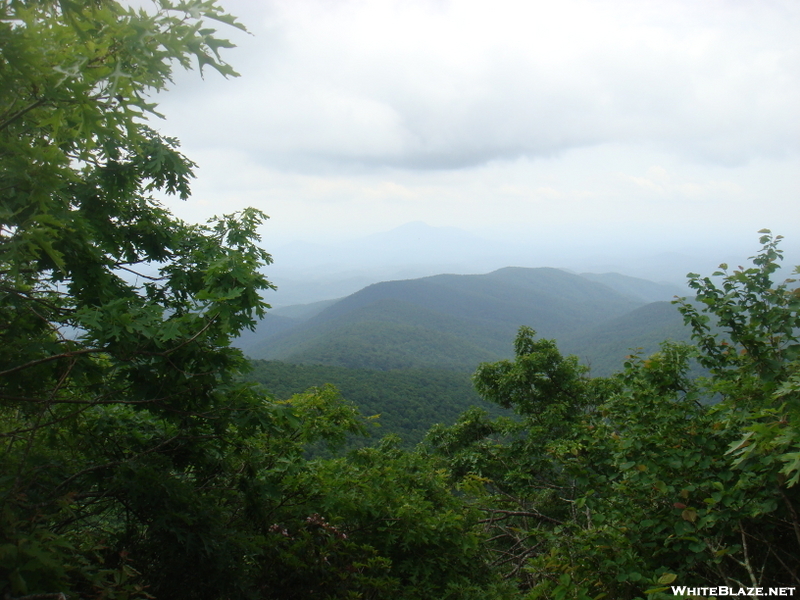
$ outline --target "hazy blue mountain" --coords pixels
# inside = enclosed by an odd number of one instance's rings
[[[391,230],[344,242],[326,244],[295,242],[278,247],[271,252],[275,263],[267,269],[267,275],[278,287],[278,291],[270,294],[268,301],[278,306],[310,302],[349,295],[371,284],[383,281],[423,277],[445,272],[452,273],[471,273],[488,271],[509,263],[509,257],[518,254],[513,246],[487,240],[452,227],[432,227],[420,222],[412,222]]]
[[[305,274],[300,272],[291,272],[287,270],[277,271],[269,268],[267,275],[272,283],[278,287],[277,291],[269,291],[265,296],[266,300],[272,305],[278,308],[314,303],[334,298],[342,298],[378,281],[401,278],[426,275],[431,273],[416,273],[409,275],[403,275],[392,269],[384,269],[377,271],[351,271],[345,272],[332,270],[321,272],[312,271]]]
[[[688,240],[679,245],[670,244],[669,249],[649,245],[635,236],[625,240],[609,240],[602,237],[564,240],[552,237],[541,231],[523,236],[488,231],[478,235],[451,227],[434,227],[415,221],[387,231],[345,241],[320,243],[296,241],[270,248],[275,262],[266,269],[266,274],[280,289],[269,294],[268,301],[275,306],[285,306],[347,296],[371,284],[383,281],[416,278],[443,273],[465,274],[485,273],[510,265],[531,268],[550,266],[568,269],[575,273],[620,273],[631,277],[670,283],[681,289],[680,295],[685,294],[686,274],[690,271],[704,273],[713,271],[719,263],[742,264],[748,255],[749,246],[740,249],[706,239]],[[646,295],[650,301],[671,299],[674,289],[667,297]]]
[[[251,331],[246,329],[234,340],[233,345],[241,349],[247,355],[251,355],[251,350],[262,345],[279,333],[294,329],[301,321],[299,320],[274,314],[270,312],[257,324],[255,330]]]
[[[660,283],[616,273],[581,273],[582,277],[601,283],[623,294],[648,302],[670,301],[676,296],[680,297],[687,296],[691,290],[669,283]]]
[[[307,304],[293,305],[274,309],[270,311],[272,314],[302,321],[306,320],[315,316],[328,307],[338,302],[339,298],[334,299],[319,301]]]
[[[349,241],[323,245],[315,243],[296,242],[277,248],[273,253],[275,271],[290,269],[290,274],[304,274],[309,271],[332,270],[339,272],[356,272],[368,267],[383,269],[412,268],[416,265],[437,265],[446,269],[450,264],[481,271],[485,262],[495,255],[507,253],[512,247],[487,240],[453,227],[433,227],[420,222],[411,222],[386,232],[377,233]]]
[[[588,329],[559,338],[559,347],[564,353],[577,355],[583,363],[590,366],[592,375],[603,376],[621,370],[625,357],[633,353],[637,353],[645,356],[657,351],[661,342],[669,340],[687,342],[691,340],[691,330],[684,324],[682,316],[671,302],[653,302],[635,309],[628,313]]]
[[[471,370],[480,362],[510,355],[513,338],[520,325],[529,325],[545,337],[561,338],[569,334],[587,330],[613,318],[619,317],[644,304],[642,300],[623,294],[601,283],[557,269],[504,268],[484,275],[439,275],[417,279],[385,282],[372,285],[327,306],[313,316],[288,328],[286,321],[276,322],[267,329],[260,343],[251,337],[243,345],[251,357],[302,363],[378,369],[436,367]]]
[[[236,339],[235,345],[249,355],[253,349],[263,345],[280,333],[293,329],[303,322],[314,316],[338,300],[334,299],[307,304],[289,306],[269,310],[266,316],[257,325],[254,331],[246,330]]]

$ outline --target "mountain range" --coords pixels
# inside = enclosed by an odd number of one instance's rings
[[[590,240],[572,240],[570,248],[548,236],[536,235],[490,239],[452,227],[433,227],[421,222],[411,222],[387,231],[341,241],[295,241],[271,248],[274,262],[265,273],[278,287],[266,300],[277,307],[311,303],[322,300],[347,296],[371,284],[389,280],[418,278],[443,273],[462,274],[485,273],[510,265],[530,268],[553,266],[579,273],[589,271],[599,273],[614,272],[640,278],[670,282],[681,289],[688,271],[708,272],[720,263],[708,260],[709,255],[734,264],[744,257],[734,258],[730,253],[690,247],[680,247],[660,252],[644,252],[631,240],[622,240],[614,247],[592,245]]]
[[[577,274],[558,269],[509,267],[478,275],[446,274],[376,283],[339,299],[285,307],[271,311],[255,330],[239,338],[238,344],[250,358],[375,370],[416,369],[445,369],[470,372],[480,363],[511,357],[514,335],[522,324],[533,328],[543,337],[556,339],[562,351],[578,355],[591,369],[593,375],[604,375],[617,370],[632,347],[651,353],[663,339],[689,339],[689,334],[677,309],[667,301],[684,291],[675,286],[617,274]]]

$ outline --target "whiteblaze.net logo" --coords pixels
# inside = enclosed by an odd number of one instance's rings
[[[744,597],[769,596],[794,596],[796,587],[730,587],[726,586],[708,587],[674,586],[671,586],[672,594],[676,596],[687,596],[691,597],[695,596],[706,597],[731,597],[735,596]]]

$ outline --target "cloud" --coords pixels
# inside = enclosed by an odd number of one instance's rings
[[[169,207],[191,222],[253,205],[273,216],[264,229],[265,247],[295,240],[340,240],[390,229],[411,221],[482,231],[502,239],[539,240],[553,257],[576,249],[589,254],[624,243],[633,254],[703,240],[715,258],[725,244],[750,243],[762,226],[800,240],[796,215],[800,180],[800,58],[796,33],[800,27],[800,5],[794,0],[566,0],[554,1],[468,0],[221,0],[255,35],[233,35],[239,47],[225,56],[243,76],[226,82],[210,72],[203,82],[194,74],[177,74],[175,90],[158,98],[167,117],[163,131],[180,139],[187,154],[200,165],[192,199]]]
[[[695,206],[699,203],[710,204],[718,203],[725,198],[729,204],[732,200],[742,196],[746,190],[742,185],[731,181],[715,179],[679,181],[677,177],[662,166],[655,165],[648,168],[645,176],[627,175],[623,178],[633,183],[642,191],[668,198],[678,206],[682,202],[685,206],[687,200],[692,202]]]
[[[234,146],[262,164],[302,171],[348,168],[460,169],[498,160],[558,155],[571,149],[619,142],[665,150],[691,161],[736,165],[763,156],[778,157],[797,152],[800,135],[797,31],[800,27],[800,10],[791,2],[591,1],[587,0],[477,1],[444,2],[372,0],[276,0],[264,3],[229,2],[231,11],[242,16],[256,37],[240,39],[243,79],[196,94],[196,85],[169,95],[164,103],[171,121],[184,130],[200,122],[189,135],[194,146]]]

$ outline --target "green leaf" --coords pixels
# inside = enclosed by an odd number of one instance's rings
[[[666,586],[671,584],[677,579],[677,575],[672,573],[664,573],[658,578],[657,582],[659,585]]]

